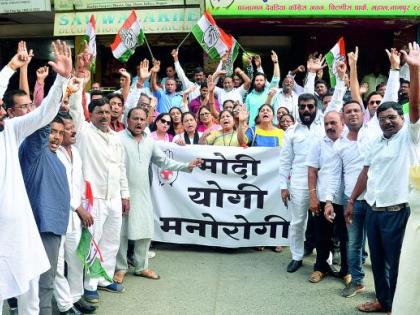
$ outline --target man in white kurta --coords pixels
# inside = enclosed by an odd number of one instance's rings
[[[89,111],[91,119],[91,123],[85,122],[81,100],[81,88],[76,94],[74,100],[70,100],[70,113],[75,124],[77,135],[77,148],[79,149],[83,164],[83,172],[85,179],[91,184],[94,200],[92,214],[94,218],[93,236],[102,254],[103,260],[102,265],[108,275],[112,276],[115,270],[116,256],[119,248],[122,217],[129,209],[129,196],[124,157],[124,149],[117,133],[109,128],[111,116],[110,106],[107,99],[99,99],[91,101],[89,105]],[[112,283],[102,278],[93,278],[86,274],[84,286],[85,290],[84,297],[89,303],[99,303],[97,288],[111,292],[118,293],[125,291],[124,287],[116,283]]]
[[[117,260],[116,273],[113,280],[122,282],[125,274],[128,270],[127,257],[127,253],[128,239],[134,240],[134,252],[135,274],[136,275],[152,279],[159,279],[159,276],[153,271],[148,269],[148,252],[154,231],[154,217],[149,180],[149,164],[151,162],[157,165],[161,168],[176,171],[180,171],[191,172],[194,167],[199,166],[201,160],[195,160],[189,163],[178,162],[168,158],[155,142],[144,133],[144,129],[146,126],[147,117],[145,111],[139,108],[135,108],[130,110],[127,116],[127,129],[120,132],[120,138],[125,150],[126,168],[129,188],[131,197],[130,202],[130,211],[128,216],[124,217],[121,232],[120,248],[118,253]]]
[[[0,232],[0,315],[2,311],[3,300],[13,297],[18,297],[19,312],[23,314],[39,314],[38,284],[39,276],[50,268],[49,262],[37,228],[25,187],[18,158],[18,146],[24,138],[51,122],[58,111],[63,88],[67,81],[62,75],[67,76],[64,72],[60,71],[48,95],[37,109],[26,115],[3,121],[5,113],[4,109],[0,107],[0,124],[4,122],[4,130],[0,132],[0,221],[2,225]],[[22,66],[24,57],[22,53],[13,57],[9,64],[3,68],[0,74],[0,99],[4,95],[10,78],[18,68]],[[61,65],[58,61],[53,67],[54,71],[63,70],[56,67]]]

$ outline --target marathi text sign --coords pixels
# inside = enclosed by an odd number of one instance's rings
[[[152,193],[155,210],[155,229],[154,240],[172,243],[208,245],[234,248],[241,247],[266,246],[288,245],[288,235],[290,220],[288,212],[281,201],[278,180],[278,159],[280,148],[250,148],[246,149],[233,147],[207,146],[194,145],[190,146],[180,146],[170,143],[159,143],[161,149],[170,157],[176,160],[186,162],[199,157],[203,159],[204,163],[200,169],[195,169],[192,174],[159,169],[156,165],[152,165],[153,171]]]
[[[206,0],[206,9],[210,11],[213,16],[246,17],[345,17],[418,17],[420,14],[420,4],[418,0],[406,0],[402,1],[398,0],[320,0]]]
[[[54,6],[56,11],[63,11],[76,9],[77,10],[86,10],[105,9],[128,8],[142,7],[153,6],[165,6],[184,5],[184,0],[136,0],[132,1],[118,0],[76,0],[72,1],[66,0],[54,0]],[[200,4],[199,0],[187,0],[185,4]]]
[[[85,12],[78,12],[58,13],[55,15],[54,32],[54,36],[67,36],[84,35],[86,32],[86,26],[89,22],[90,17],[93,13],[96,23],[96,35],[116,34],[118,30],[131,13],[130,9],[121,11],[107,11]],[[136,10],[137,17],[142,22],[142,26],[145,33],[180,33],[189,32],[196,22],[200,17],[200,8],[180,8],[178,9],[140,10]]]
[[[47,11],[51,11],[51,5],[50,0],[0,0],[0,13],[11,13],[28,12]]]

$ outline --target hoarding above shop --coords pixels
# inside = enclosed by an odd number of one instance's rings
[[[47,11],[51,11],[51,4],[50,0],[0,0],[0,13],[11,13],[30,12]]]
[[[201,0],[139,0],[135,1],[113,0],[77,0],[73,1],[65,0],[54,0],[54,7],[56,11],[77,10],[107,9],[126,8],[130,8],[152,6],[161,6],[188,5],[199,5]]]
[[[54,36],[67,36],[84,35],[86,32],[86,27],[92,14],[94,15],[96,22],[96,35],[115,34],[130,14],[131,10],[122,10],[120,11],[105,11],[56,13],[55,17],[54,28]],[[190,32],[192,28],[200,17],[200,8],[180,8],[178,9],[137,10],[136,11],[138,18],[141,22],[145,33],[181,33]]]
[[[206,8],[214,17],[319,17],[364,17],[369,18],[392,17],[420,17],[420,4],[419,0],[338,0],[205,0]]]

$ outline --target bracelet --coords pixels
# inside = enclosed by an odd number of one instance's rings
[[[315,188],[312,189],[310,189],[309,192],[318,190]]]

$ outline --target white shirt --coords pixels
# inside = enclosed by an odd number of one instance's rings
[[[325,134],[322,114],[318,113],[314,121],[309,128],[298,121],[297,123],[288,128],[283,139],[283,147],[280,154],[280,164],[279,168],[280,180],[280,189],[287,189],[288,187],[289,175],[290,177],[290,186],[294,188],[304,189],[308,190],[308,175],[306,163],[306,159],[312,143],[317,139],[322,138]]]
[[[409,188],[409,167],[419,163],[418,154],[418,146],[420,138],[420,120],[413,124],[405,124],[399,132],[388,139],[382,136],[373,141],[365,157],[364,165],[369,167],[368,173],[367,190],[365,196],[366,200],[372,207],[375,203],[377,207],[385,207],[408,202]]]
[[[239,88],[234,88],[230,91],[226,91],[225,89],[215,86],[215,94],[217,97],[218,102],[221,110],[223,109],[223,105],[224,101],[228,100],[237,101],[242,104],[244,100],[244,97],[247,91],[244,88],[242,84]]]
[[[125,155],[123,146],[117,133],[110,129],[108,132],[104,132],[97,128],[91,123],[85,121],[81,104],[81,94],[79,90],[69,98],[70,107],[70,113],[75,124],[77,135],[77,143],[76,145],[79,150],[83,163],[83,173],[86,180],[90,182],[94,198],[104,199],[107,200],[117,198],[129,198],[128,184],[127,181],[125,163]]]
[[[187,77],[179,62],[179,61],[175,62],[174,63],[175,69],[177,73],[178,77],[183,85],[182,90],[185,90],[192,85],[195,85],[196,87],[189,95],[189,102],[190,102],[194,99],[200,96],[200,85],[196,83],[191,82]]]
[[[342,189],[343,191],[342,183],[338,180],[336,176],[329,176],[330,173],[336,171],[335,160],[331,159],[331,156],[334,155],[334,147],[333,149],[334,142],[325,135],[323,138],[316,141],[312,146],[306,159],[306,166],[318,169],[317,184],[317,191],[318,199],[322,202],[329,200],[338,205],[342,205]],[[335,188],[336,192],[333,197],[327,198],[327,187],[330,185]],[[341,169],[338,171],[341,176]]]
[[[298,94],[296,94],[293,90],[290,95],[285,95],[282,88],[277,93],[273,101],[273,107],[274,111],[273,124],[278,125],[277,116],[276,114],[279,107],[286,107],[289,111],[291,115],[295,118],[295,120],[299,117],[298,106]]]
[[[76,209],[81,206],[83,194],[85,189],[85,185],[82,168],[82,161],[78,150],[75,146],[71,146],[72,156],[71,158],[70,156],[65,148],[61,146],[57,151],[57,156],[65,167],[69,186],[70,194],[70,208],[71,212],[67,232],[68,233],[81,228],[77,213],[75,213]]]

